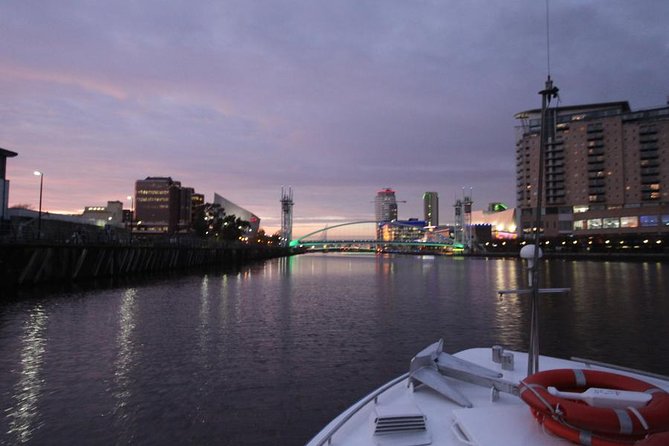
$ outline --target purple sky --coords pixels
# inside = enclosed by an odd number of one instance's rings
[[[452,201],[471,187],[477,210],[496,200],[515,205],[515,171],[514,112],[538,107],[546,70],[545,1],[535,0],[380,0],[100,1],[69,1],[5,0],[0,3],[0,147],[20,153],[8,162],[7,175],[11,182],[10,205],[27,203],[37,207],[40,182],[33,169],[45,171],[44,210],[74,212],[112,200],[122,200],[133,191],[135,180],[149,176],[170,176],[213,200],[214,191],[259,215],[269,233],[280,225],[280,186],[292,185],[295,198],[294,217],[298,236],[310,226],[373,218],[373,198],[378,189],[392,186],[400,199],[399,218],[421,217],[423,191],[439,192],[442,224],[452,220]],[[551,5],[551,71],[564,105],[625,100],[635,109],[664,105],[669,91],[669,3],[665,0],[552,0]]]

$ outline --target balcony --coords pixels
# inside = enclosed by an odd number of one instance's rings
[[[588,156],[603,156],[605,153],[604,149],[599,147],[597,148],[592,148],[588,149]]]
[[[640,152],[640,159],[643,160],[651,160],[656,159],[659,157],[659,153],[658,155],[657,151],[651,151],[647,152]]]
[[[653,127],[640,127],[639,130],[639,134],[640,136],[649,135],[656,135],[657,133],[657,128]]]
[[[642,193],[642,200],[645,201],[656,201],[660,199],[661,195],[659,191],[652,191],[654,192],[646,193]]]
[[[647,176],[642,176],[641,180],[641,184],[656,184],[660,182],[660,178],[659,175],[645,175]]]
[[[588,192],[589,195],[604,195],[606,191],[605,188],[606,187],[589,187]]]
[[[648,168],[642,168],[640,171],[640,172],[642,176],[651,175],[659,175],[660,171],[660,169],[656,167],[652,167]]]
[[[655,142],[651,143],[640,144],[640,151],[643,152],[658,150],[658,144]]]

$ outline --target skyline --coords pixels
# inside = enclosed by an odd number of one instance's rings
[[[310,223],[320,227],[342,221],[364,220],[373,215],[375,192],[388,186],[397,191],[399,218],[422,217],[422,193],[439,192],[442,222],[452,221],[452,202],[471,188],[476,210],[498,200],[515,207],[515,112],[540,107],[539,94],[547,73],[545,3],[527,0],[491,5],[487,2],[317,1],[227,2],[121,2],[97,4],[76,1],[61,5],[12,0],[0,4],[0,25],[5,32],[0,50],[0,84],[2,88],[0,147],[19,153],[7,163],[7,177],[10,181],[10,206],[25,203],[37,208],[39,181],[32,171],[44,171],[43,210],[75,212],[116,199],[128,206],[136,180],[152,176],[170,176],[213,201],[215,191],[258,215],[269,234],[280,227],[280,186],[294,188],[294,234],[301,235]],[[551,75],[560,89],[562,105],[628,100],[633,110],[665,105],[669,91],[669,39],[664,22],[669,15],[669,3],[658,0],[637,4],[620,0],[566,1],[550,2]]]

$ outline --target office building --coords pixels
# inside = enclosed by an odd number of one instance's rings
[[[191,223],[195,222],[198,213],[202,208],[205,204],[205,199],[204,194],[196,193],[194,191],[191,195]]]
[[[159,235],[172,234],[182,231],[187,231],[191,223],[192,194],[188,188],[182,188],[180,181],[175,181],[170,177],[148,177],[144,180],[137,180],[135,187],[135,217],[134,230],[138,233],[149,235],[154,234]]]
[[[376,222],[384,222],[397,220],[398,216],[397,203],[394,190],[386,188],[377,192],[375,199],[375,218]]]
[[[547,130],[549,139],[545,155],[545,172],[542,229],[545,237],[556,237],[569,235],[584,236],[645,236],[649,234],[661,235],[669,233],[669,106],[637,111],[632,111],[626,101],[561,107],[551,110],[549,114],[550,126]],[[527,236],[535,225],[539,164],[540,110],[530,110],[515,115],[522,122],[517,128],[516,158],[517,164],[517,205],[519,209],[519,234]]]
[[[427,226],[434,227],[439,226],[439,203],[438,196],[437,192],[425,192],[423,196],[424,219]]]
[[[384,222],[378,224],[377,232],[380,236],[376,238],[385,241],[392,241],[411,242],[424,241],[425,237],[425,229],[426,222],[413,218],[411,219],[402,221]]]

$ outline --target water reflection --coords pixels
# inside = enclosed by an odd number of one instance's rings
[[[7,411],[10,421],[8,434],[14,438],[17,443],[25,443],[29,441],[35,430],[40,428],[40,414],[38,405],[44,383],[41,375],[46,347],[46,326],[48,317],[41,305],[37,305],[30,311],[25,327],[25,331],[21,341],[21,369],[19,379],[16,385],[13,400],[17,403]]]
[[[113,394],[115,401],[114,412],[118,423],[125,423],[129,416],[126,409],[132,396],[132,391],[131,386],[132,382],[131,375],[136,358],[135,339],[134,335],[136,328],[136,291],[133,287],[126,290],[123,296],[119,312],[119,329],[116,341],[118,351],[116,360],[114,364],[114,378],[115,390]]]

